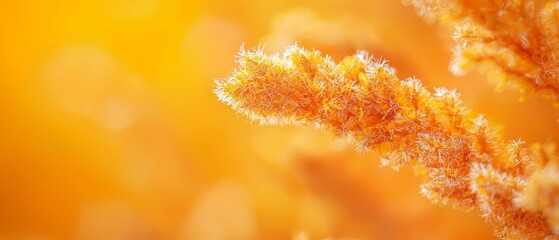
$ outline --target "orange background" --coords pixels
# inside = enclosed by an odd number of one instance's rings
[[[472,73],[465,77],[453,77],[447,69],[453,43],[447,30],[427,23],[399,1],[373,0],[311,0],[263,1],[249,0],[217,1],[136,0],[58,1],[21,0],[0,2],[0,239],[290,239],[299,235],[314,239],[484,239],[492,237],[490,231],[475,211],[468,213],[432,205],[419,195],[419,182],[407,168],[397,172],[379,167],[378,156],[373,153],[358,154],[343,142],[308,128],[282,128],[259,126],[237,115],[212,94],[214,79],[228,76],[234,68],[234,56],[244,42],[245,47],[265,46],[265,52],[276,52],[295,42],[308,48],[316,48],[338,60],[361,49],[385,58],[397,68],[401,77],[416,76],[427,86],[442,86],[459,89],[465,104],[503,128],[503,134],[510,139],[522,138],[527,141],[554,141],[559,135],[556,112],[548,102],[532,97],[521,103],[516,91],[495,92],[482,75]]]

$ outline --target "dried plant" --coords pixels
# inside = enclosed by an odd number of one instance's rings
[[[551,148],[538,145],[529,148],[521,141],[506,141],[491,128],[483,116],[475,114],[460,104],[457,92],[438,87],[431,92],[424,88],[418,79],[410,78],[401,80],[395,75],[395,70],[384,61],[372,59],[364,52],[348,57],[336,64],[328,57],[324,57],[317,51],[309,51],[296,46],[290,46],[283,55],[265,55],[261,49],[250,51],[242,49],[237,58],[238,67],[231,77],[217,80],[215,92],[221,101],[227,104],[239,113],[263,124],[278,125],[310,125],[330,133],[339,138],[347,138],[360,151],[376,150],[385,157],[382,163],[395,169],[409,165],[425,180],[421,187],[421,193],[433,202],[465,209],[478,208],[499,237],[503,239],[538,239],[555,237],[558,232],[554,201],[541,201],[555,196],[557,181],[546,176],[556,174],[555,153]]]
[[[453,59],[450,68],[452,72],[459,75],[479,66],[486,71],[490,80],[494,81],[501,87],[508,83],[514,83],[521,92],[533,92],[550,97],[555,101],[559,100],[559,59],[555,56],[559,56],[559,20],[558,15],[559,3],[553,0],[542,7],[542,1],[528,0],[417,0],[404,0],[404,3],[414,5],[419,14],[432,21],[434,20],[449,27],[453,33],[453,37],[456,42]]]

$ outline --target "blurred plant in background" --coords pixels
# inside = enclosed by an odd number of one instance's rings
[[[244,42],[246,46],[265,45],[265,51],[276,52],[295,42],[308,48],[316,47],[336,61],[361,49],[382,56],[404,76],[417,76],[427,86],[445,86],[458,89],[466,106],[505,126],[504,137],[508,139],[522,138],[529,142],[555,140],[559,133],[556,129],[556,112],[546,100],[518,102],[519,95],[511,91],[496,95],[482,76],[471,74],[456,79],[447,70],[453,42],[443,28],[427,24],[409,7],[404,7],[400,1],[365,0],[205,1],[152,0],[50,1],[23,0],[0,3],[0,171],[0,239],[291,239],[300,236],[313,239],[486,239],[493,233],[476,215],[433,206],[416,192],[419,182],[408,167],[395,173],[378,167],[378,156],[373,153],[358,155],[344,143],[311,129],[258,127],[242,119],[216,100],[212,92],[214,77],[228,75],[234,67],[233,57]],[[535,211],[550,206],[545,202],[534,202],[529,207]],[[528,199],[551,191],[533,191]]]
[[[559,52],[558,44],[559,36],[557,13],[559,5],[556,1],[522,0],[504,1],[500,0],[478,1],[464,1],[460,0],[442,1],[420,0],[404,0],[406,4],[411,4],[417,8],[419,14],[430,20],[436,20],[441,24],[449,26],[453,33],[453,37],[457,44],[453,52],[453,60],[450,70],[459,76],[477,66],[483,66],[490,80],[496,82],[500,88],[506,84],[516,85],[519,90],[523,92],[538,93],[556,100],[559,87],[557,69],[559,62],[556,56]]]

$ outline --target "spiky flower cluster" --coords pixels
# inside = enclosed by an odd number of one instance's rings
[[[359,151],[375,150],[384,156],[383,164],[396,168],[409,165],[424,179],[420,192],[433,202],[466,209],[479,208],[498,236],[504,239],[541,239],[555,234],[546,223],[555,221],[552,214],[546,213],[547,205],[529,199],[537,195],[550,196],[548,192],[531,192],[525,187],[538,179],[529,178],[544,155],[532,153],[521,141],[507,142],[492,130],[484,118],[463,107],[455,91],[438,88],[431,92],[424,88],[416,78],[401,80],[396,76],[394,69],[381,60],[374,60],[362,52],[354,56],[347,57],[337,64],[327,57],[322,57],[318,51],[309,51],[293,45],[282,55],[266,55],[260,50],[251,51],[241,50],[237,58],[238,67],[231,77],[217,80],[215,92],[220,99],[239,113],[263,124],[282,125],[310,125],[326,131],[337,137],[350,139]],[[531,205],[531,211],[524,211],[523,205]],[[551,158],[555,156],[550,153],[544,156]],[[547,184],[554,190],[555,185]]]
[[[534,91],[559,101],[559,2],[551,1],[542,8],[542,1],[530,0],[402,0],[406,3],[414,5],[419,14],[424,16],[429,20],[435,20],[444,25],[449,26],[454,33],[454,38],[457,43],[450,69],[456,74],[462,74],[478,66],[482,66],[487,73],[490,80],[495,81],[499,87],[507,83],[515,83],[521,91]]]

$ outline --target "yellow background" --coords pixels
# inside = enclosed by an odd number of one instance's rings
[[[416,76],[428,86],[442,86],[458,89],[466,105],[502,127],[506,138],[546,142],[558,139],[557,114],[549,102],[530,96],[521,104],[514,89],[496,93],[484,76],[474,73],[464,77],[453,77],[447,69],[453,43],[447,30],[427,23],[399,1],[373,0],[295,0],[279,1],[235,0],[230,1],[120,0],[74,1],[21,0],[0,2],[0,239],[290,239],[296,235],[316,239],[489,239],[492,233],[475,211],[468,213],[432,205],[419,195],[419,181],[408,168],[397,172],[379,167],[379,158],[374,153],[358,154],[343,142],[308,128],[280,128],[259,126],[235,114],[212,93],[214,79],[227,77],[235,67],[234,56],[242,44],[249,48],[263,45],[266,52],[276,52],[295,42],[308,48],[316,48],[338,60],[361,49],[386,59],[398,69],[400,77]]]

